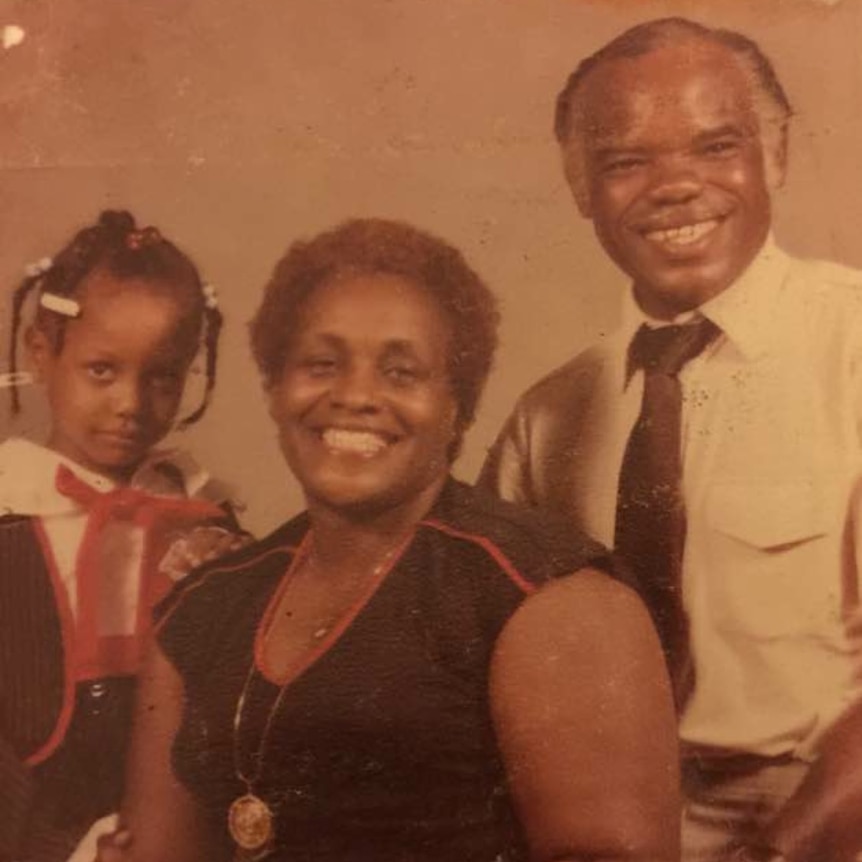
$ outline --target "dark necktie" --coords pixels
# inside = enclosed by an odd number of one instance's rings
[[[685,364],[700,353],[720,332],[709,320],[703,319],[694,324],[665,326],[658,328],[640,327],[629,348],[627,373],[629,377],[639,368],[644,371],[644,390],[640,414],[630,436],[623,459],[618,488],[615,539],[616,549],[633,571],[652,613],[666,655],[678,709],[683,707],[693,685],[693,670],[689,656],[688,622],[682,600],[681,571],[686,528],[684,503],[682,498],[681,421],[682,394],[678,374]]]

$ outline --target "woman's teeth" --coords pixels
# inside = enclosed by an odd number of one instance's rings
[[[368,456],[372,456],[382,451],[389,444],[381,435],[371,432],[329,428],[323,432],[322,438],[327,447],[334,451],[354,453]]]

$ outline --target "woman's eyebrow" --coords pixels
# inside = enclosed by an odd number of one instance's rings
[[[327,346],[338,347],[343,347],[346,343],[344,338],[334,333],[329,332],[308,332],[301,334],[296,343],[301,344],[304,342],[324,342]]]
[[[417,352],[415,343],[407,339],[392,339],[384,342],[384,352],[391,353],[408,353],[415,356]]]
[[[388,353],[408,353],[415,356],[418,353],[415,342],[407,338],[394,338],[384,340],[381,345],[382,349],[381,352]],[[313,341],[324,342],[330,346],[343,349],[348,347],[348,340],[338,334],[323,331],[312,333],[305,336],[309,341]]]

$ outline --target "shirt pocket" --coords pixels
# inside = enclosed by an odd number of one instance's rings
[[[776,638],[822,631],[840,606],[840,539],[838,522],[833,513],[828,490],[814,482],[802,480],[770,483],[736,483],[713,486],[708,495],[706,504],[708,581],[706,585],[710,615],[719,628],[759,638]]]

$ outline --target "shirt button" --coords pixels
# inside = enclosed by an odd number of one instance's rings
[[[107,685],[102,682],[95,682],[90,684],[89,689],[89,694],[92,699],[101,699],[107,692]]]

